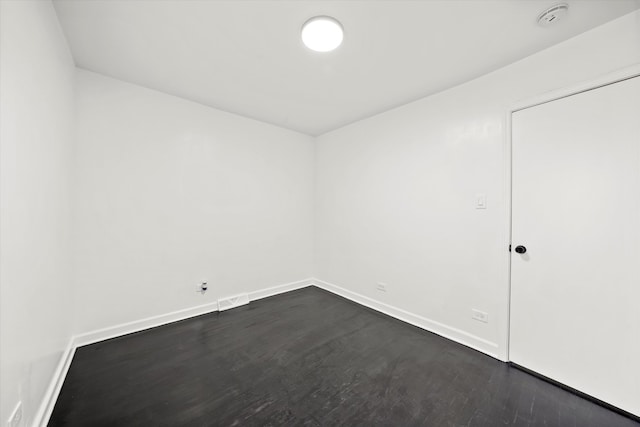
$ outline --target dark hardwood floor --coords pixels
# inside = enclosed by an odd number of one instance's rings
[[[227,312],[209,314],[80,348],[76,353],[50,421],[49,426],[396,426],[526,426],[593,427],[640,426],[636,422],[473,350],[376,312],[316,288],[307,288],[254,302]]]

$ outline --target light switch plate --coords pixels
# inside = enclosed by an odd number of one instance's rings
[[[475,197],[475,208],[478,209],[486,209],[487,205],[486,194],[482,193],[478,193]]]

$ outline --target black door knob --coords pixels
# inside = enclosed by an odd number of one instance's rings
[[[527,250],[525,246],[519,245],[520,246],[516,246],[515,251],[517,253],[522,254],[526,253]]]

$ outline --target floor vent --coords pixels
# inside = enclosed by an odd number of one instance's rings
[[[244,293],[239,295],[218,299],[218,307],[219,311],[223,311],[227,310],[244,305],[249,304],[249,299],[248,294]]]

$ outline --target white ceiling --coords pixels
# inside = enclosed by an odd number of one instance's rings
[[[354,121],[448,88],[493,70],[639,8],[639,0],[568,0],[570,11],[567,19],[550,28],[536,26],[536,15],[556,1],[538,0],[311,1],[299,0],[280,1],[156,0],[56,0],[54,4],[78,66],[83,68],[235,113],[312,135],[318,135]],[[316,53],[305,48],[300,41],[300,27],[307,19],[317,15],[330,15],[340,20],[345,29],[344,44],[332,53]]]

